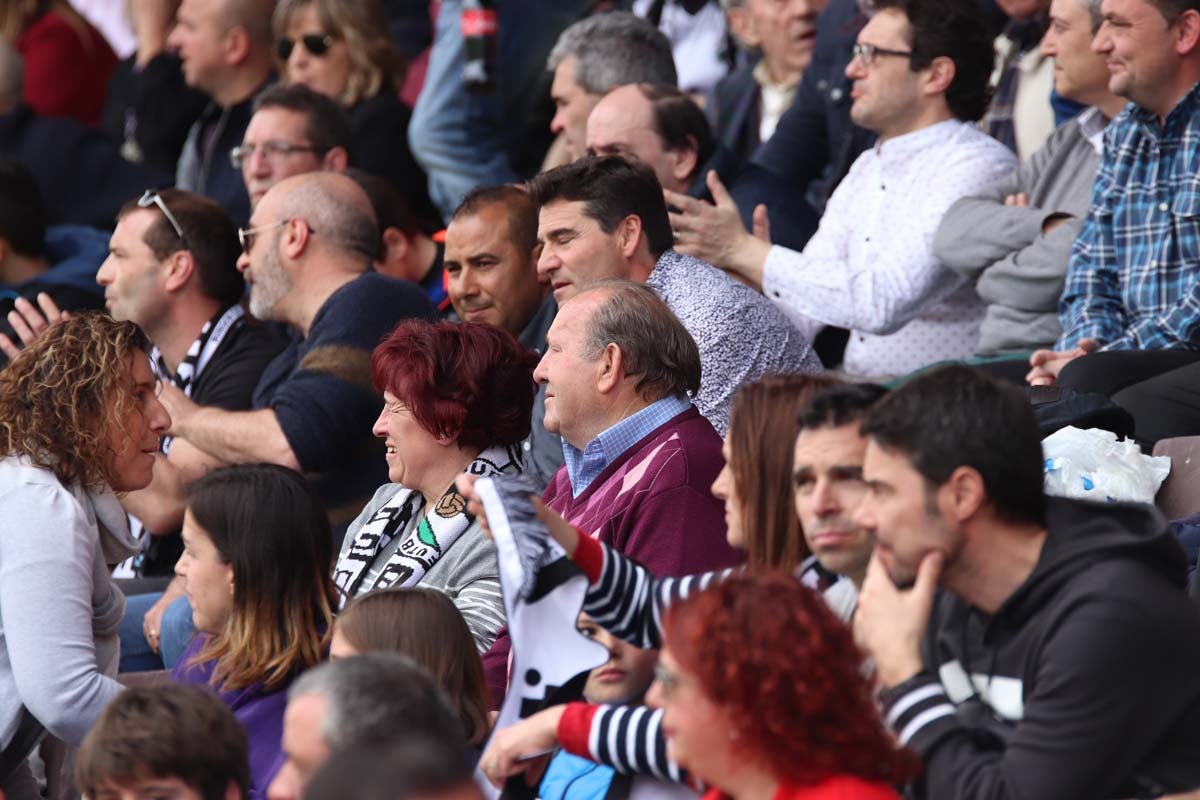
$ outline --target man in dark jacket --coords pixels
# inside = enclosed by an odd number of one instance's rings
[[[875,662],[885,718],[899,740],[923,758],[924,772],[912,788],[915,797],[943,800],[1150,797],[1200,788],[1200,763],[1194,752],[1200,736],[1200,615],[1184,591],[1186,566],[1181,549],[1155,511],[1147,506],[1091,503],[1045,497],[1037,423],[1023,394],[966,367],[953,365],[916,378],[874,406],[861,427],[869,442],[862,471],[869,492],[855,519],[876,534],[877,546],[859,597],[855,634]]]
[[[208,196],[221,204],[237,224],[244,225],[250,215],[249,201],[240,171],[231,164],[230,150],[241,143],[251,117],[254,97],[273,79],[274,62],[271,46],[271,14],[274,3],[267,0],[183,0],[177,14],[177,22],[167,41],[167,46],[179,54],[186,84],[209,95],[211,102],[191,128],[181,154],[176,173],[176,186]]]

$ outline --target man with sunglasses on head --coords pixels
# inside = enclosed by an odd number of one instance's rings
[[[105,292],[105,306],[114,318],[138,323],[154,346],[151,355],[158,377],[195,403],[229,411],[248,410],[261,373],[286,345],[286,337],[248,317],[240,303],[245,283],[237,269],[238,243],[234,223],[216,202],[194,193],[170,189],[161,192],[149,191],[122,207],[109,247],[109,256],[95,277]],[[124,588],[131,595],[122,627],[122,672],[170,667],[179,655],[170,637],[165,652],[159,644],[167,608],[184,593],[173,566],[183,548],[178,534],[183,520],[186,486],[221,463],[184,440],[167,437],[156,460],[151,486],[123,496],[122,506],[142,524],[146,533],[142,554],[117,575],[143,579]],[[179,610],[169,616],[167,626],[189,626],[185,608],[181,623]]]
[[[272,0],[184,0],[178,10],[176,24],[167,41],[168,46],[179,54],[186,84],[209,95],[211,102],[190,130],[177,167],[176,186],[209,196],[223,206],[237,224],[244,224],[249,217],[249,203],[241,173],[230,161],[229,150],[241,143],[252,114],[252,101],[275,76],[271,36]]]
[[[950,272],[932,253],[933,233],[949,206],[960,197],[978,192],[1016,167],[1013,154],[974,125],[987,108],[992,58],[989,33],[975,6],[956,0],[879,0],[875,14],[860,33],[845,75],[853,81],[851,116],[855,123],[878,134],[878,145],[862,154],[830,198],[819,228],[802,252],[775,245],[746,231],[731,198],[718,181],[711,181],[716,207],[670,192],[667,200],[683,212],[671,216],[677,250],[733,271],[783,307],[802,329],[812,333],[825,325],[850,329],[843,370],[850,375],[877,379],[900,375],[939,360],[971,356],[985,309],[971,282]]]

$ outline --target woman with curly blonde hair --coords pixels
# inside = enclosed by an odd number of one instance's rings
[[[98,314],[82,314],[53,325],[0,373],[0,550],[0,788],[10,800],[39,797],[37,787],[23,759],[46,731],[76,747],[120,687],[114,679],[118,657],[118,629],[125,600],[109,577],[110,566],[137,551],[115,493],[138,490],[149,485],[160,437],[170,426],[170,417],[158,400],[145,337],[135,325]]]
[[[406,71],[403,59],[393,47],[381,0],[279,0],[274,13],[273,24],[280,75],[285,83],[303,85],[338,102],[347,111],[353,136],[355,165],[392,183],[420,220],[436,214],[428,197],[427,179],[409,149],[406,136],[412,110],[399,99],[398,89]]]

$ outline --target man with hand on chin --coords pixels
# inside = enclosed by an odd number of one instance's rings
[[[1186,567],[1180,548],[1151,508],[1131,505],[1101,505],[1044,496],[1038,427],[1024,395],[966,367],[952,365],[914,379],[872,407],[861,428],[868,441],[862,472],[868,491],[855,517],[875,535],[877,546],[860,593],[854,624],[858,640],[875,662],[884,716],[902,743],[924,760],[924,774],[912,787],[918,798],[1092,798],[1154,796],[1200,787],[1200,766],[1193,747],[1200,730],[1200,687],[1193,678],[1200,659],[1200,618],[1183,590]]]

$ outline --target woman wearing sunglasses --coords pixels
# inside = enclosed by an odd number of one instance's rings
[[[406,66],[391,42],[381,0],[280,0],[275,10],[273,22],[280,73],[284,81],[304,85],[339,102],[347,111],[351,122],[357,166],[388,180],[401,192],[419,219],[439,220],[428,196],[427,179],[408,148],[407,132],[411,111],[396,94]]]

